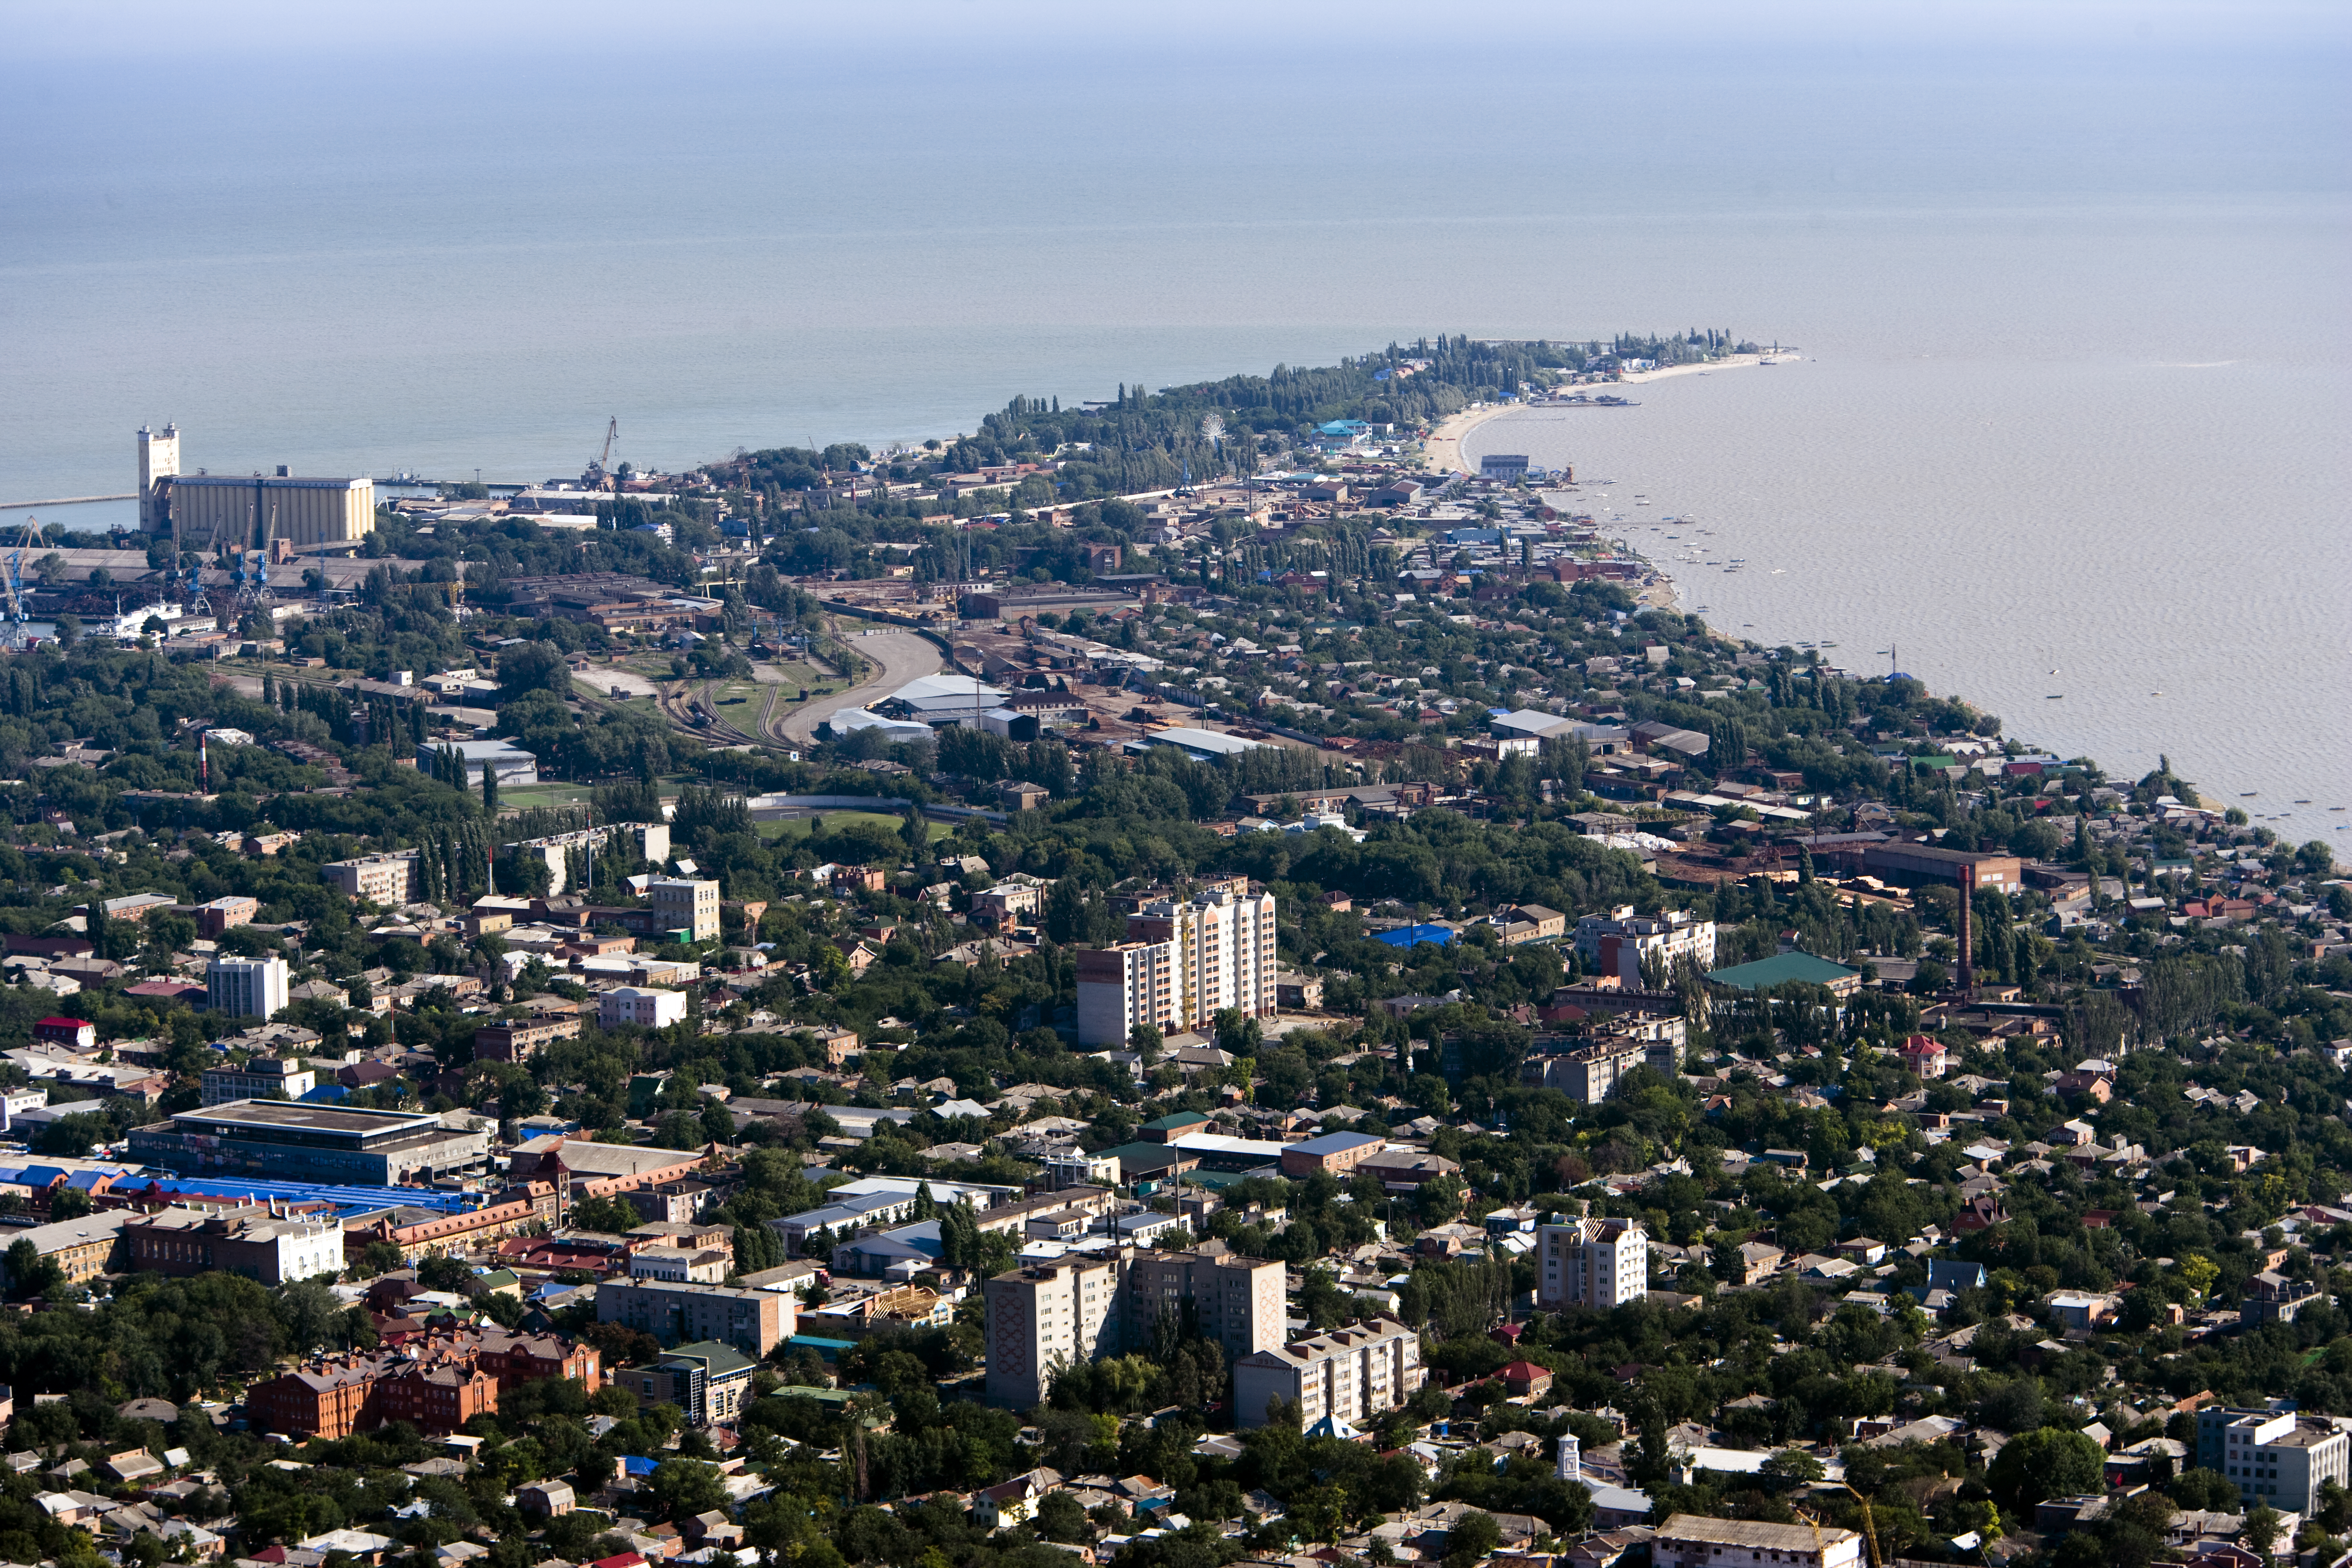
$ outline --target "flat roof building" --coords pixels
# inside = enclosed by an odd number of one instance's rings
[[[383,1186],[416,1184],[484,1163],[489,1152],[489,1132],[448,1127],[435,1114],[344,1108],[272,1100],[244,1100],[175,1114],[170,1121],[131,1130],[129,1139],[135,1157],[184,1173],[210,1172],[303,1181]]]
[[[1964,851],[1906,840],[1869,844],[1861,853],[1864,869],[1874,875],[1909,880],[1927,879],[1960,883],[1964,871],[1973,868],[1975,887],[1981,889],[1996,888],[2013,893],[2022,889],[2022,860],[2015,855]]]
[[[667,1344],[696,1341],[721,1342],[757,1360],[796,1331],[797,1299],[792,1291],[730,1288],[719,1285],[629,1278],[604,1281],[596,1288],[596,1306],[599,1323],[615,1322],[649,1334]]]
[[[421,850],[412,849],[368,856],[327,863],[320,868],[322,879],[346,894],[389,909],[415,901],[422,892]]]

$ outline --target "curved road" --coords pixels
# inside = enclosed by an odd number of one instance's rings
[[[940,673],[947,665],[938,647],[912,631],[887,626],[867,627],[854,620],[844,620],[837,625],[837,634],[857,653],[882,665],[880,672],[871,679],[835,695],[814,700],[784,717],[770,732],[778,738],[805,744],[814,742],[815,727],[841,709],[862,707],[925,675]]]

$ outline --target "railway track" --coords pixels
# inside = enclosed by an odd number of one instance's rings
[[[773,743],[765,736],[754,734],[719,717],[714,694],[717,681],[705,680],[698,690],[692,682],[678,682],[662,689],[656,701],[674,726],[704,740],[723,744],[762,746]]]

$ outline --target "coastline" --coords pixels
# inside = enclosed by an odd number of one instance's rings
[[[2200,780],[2200,794],[2206,806],[2218,811],[2231,806],[2245,806],[2255,826],[2269,826],[2291,845],[2299,837],[2326,838],[2326,835],[2306,811],[2278,812],[2279,801],[2238,788],[2239,780],[2223,784]],[[1706,619],[1710,628],[1719,635],[1771,646],[1762,628],[1728,629],[1693,608],[1674,569],[1675,563],[1653,557],[1627,537],[1622,547],[1644,563],[1656,581],[1634,594],[1638,603]],[[1439,430],[1454,439],[1451,454],[1463,473],[1475,473],[1475,468],[1459,461],[1460,438],[1489,419],[1517,411],[1531,411],[1542,405],[1517,403],[1464,412],[1444,422]],[[2088,741],[2026,741],[2025,732],[2041,728],[2033,721],[2041,716],[2029,706],[2010,716],[2012,721],[2004,725],[2004,735],[2040,748],[2061,750],[2074,747],[2074,754],[2098,757],[2098,751]],[[1678,366],[1622,377],[1627,383],[1696,374],[1729,363],[1754,364],[1760,362],[1754,356],[1739,356],[1737,361]],[[1547,489],[1546,499],[1564,510],[1580,500],[1576,485]],[[2340,818],[2324,824],[2326,830],[2347,831]],[[1958,700],[1979,700],[1956,689],[1948,694]],[[1833,654],[1824,654],[1832,668],[1840,668]],[[1775,358],[1790,363],[1796,356],[1784,353]],[[1845,672],[1856,679],[1871,679],[1851,668]],[[2259,815],[2252,808],[2259,798],[2264,809]],[[2291,830],[2284,825],[2291,819],[2298,825]]]
[[[1489,420],[1529,406],[1519,402],[1480,406],[1450,416],[1434,428],[1423,444],[1424,461],[1433,471],[1473,473],[1462,461],[1459,443],[1470,432]]]
[[[1483,405],[1451,416],[1440,423],[1423,443],[1425,462],[1432,470],[1475,473],[1461,456],[1461,441],[1472,431],[1492,419],[1540,405],[1521,401]],[[1717,370],[1757,366],[1765,362],[1765,354],[1731,354],[1721,359],[1619,374],[1616,384],[1632,385]],[[1794,351],[1785,351],[1772,357],[1794,360],[1797,356]]]

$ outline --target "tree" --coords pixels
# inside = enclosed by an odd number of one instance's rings
[[[2283,1515],[2266,1504],[2259,1504],[2245,1514],[2244,1533],[2248,1546],[2259,1555],[2267,1560],[2283,1527]]]
[[[9,1292],[14,1299],[22,1300],[49,1295],[63,1282],[63,1271],[54,1259],[41,1254],[36,1244],[28,1237],[20,1237],[6,1249],[5,1263]]]
[[[1491,1555],[1500,1542],[1499,1527],[1491,1514],[1482,1511],[1466,1513],[1455,1522],[1447,1538],[1447,1551],[1444,1561],[1448,1568],[1467,1568]]]
[[[1041,1501],[1037,1512],[1038,1531],[1046,1540],[1065,1543],[1081,1543],[1090,1541],[1094,1533],[1083,1506],[1075,1497],[1065,1491],[1055,1491],[1047,1494]]]
[[[1826,1471],[1821,1460],[1806,1449],[1792,1447],[1775,1452],[1761,1465],[1762,1473],[1776,1479],[1794,1484],[1810,1484],[1825,1479]]]
[[[562,698],[571,696],[570,670],[561,649],[553,643],[534,640],[509,649],[499,657],[498,670],[501,705],[530,691],[545,690]]]
[[[436,1254],[422,1260],[417,1268],[417,1281],[428,1290],[464,1293],[475,1277],[473,1270],[458,1258],[446,1254]]]
[[[570,1205],[566,1222],[574,1228],[611,1235],[625,1234],[641,1223],[637,1211],[624,1200],[615,1197],[592,1196],[574,1200]]]
[[[2026,1509],[2050,1497],[2083,1494],[2101,1489],[2105,1454],[2096,1441],[2082,1433],[2047,1427],[2015,1436],[2003,1447],[1988,1471],[1988,1486],[2006,1507]]]

